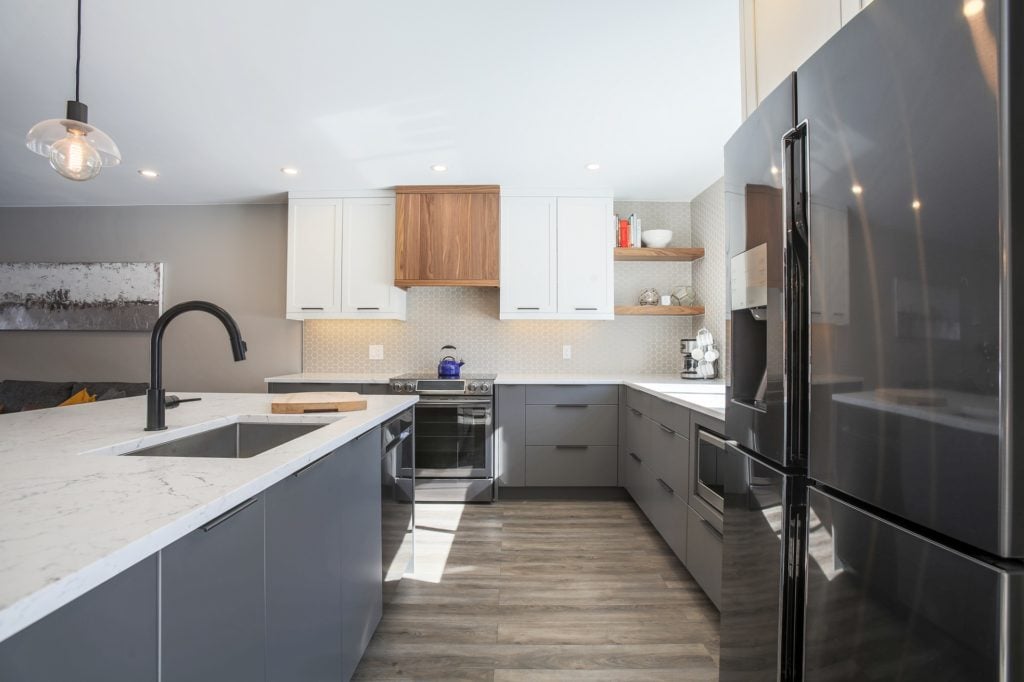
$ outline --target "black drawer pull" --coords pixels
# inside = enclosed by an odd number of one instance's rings
[[[258,501],[258,497],[253,497],[236,506],[213,520],[202,526],[203,532],[208,532],[212,530],[229,519],[241,512]]]
[[[634,415],[639,417],[643,415],[642,414],[639,410],[632,408],[630,408],[631,411]]]
[[[357,307],[357,311],[378,311],[381,309],[378,307]]]
[[[326,455],[309,463],[293,473],[292,476],[294,477],[298,477],[302,475],[309,470],[322,462],[327,459]]]
[[[631,458],[633,458],[636,462],[640,463],[642,462],[642,458],[635,453],[634,452],[630,452],[629,454]]]
[[[555,407],[562,408],[585,408],[589,406],[586,404],[556,404]]]
[[[710,522],[702,517],[699,517],[702,524],[708,528],[719,540],[723,540],[723,534]]]
[[[596,307],[575,307],[576,312],[577,311],[596,311],[599,309]]]
[[[576,450],[587,449],[590,447],[587,445],[556,445],[554,449],[571,449]]]
[[[674,494],[674,489],[662,479],[658,477],[657,481],[669,494]]]
[[[675,435],[676,432],[672,429],[664,425],[660,424],[658,424],[661,429],[662,430],[667,433]]]
[[[527,307],[519,306],[518,305],[517,310],[524,311],[539,311],[540,307]]]
[[[308,310],[313,311],[317,310],[321,311],[325,309],[322,307],[301,307],[301,310]]]

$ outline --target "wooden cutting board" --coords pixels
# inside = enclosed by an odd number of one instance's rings
[[[298,414],[324,412],[342,412],[364,410],[368,407],[366,398],[357,393],[349,392],[306,392],[276,395],[272,400],[271,409],[272,414]]]

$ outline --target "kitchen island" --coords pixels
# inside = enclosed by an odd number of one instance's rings
[[[270,396],[263,394],[180,394],[203,399],[167,411],[167,431],[145,432],[145,398],[131,398],[0,416],[0,600],[0,653],[8,638],[199,529],[210,526],[285,479],[333,453],[346,454],[342,448],[415,404],[416,396],[369,396],[367,410],[337,414],[270,415]],[[236,423],[325,425],[254,456],[243,458],[151,456],[121,456],[140,449]],[[373,445],[372,470],[379,471],[380,440]]]

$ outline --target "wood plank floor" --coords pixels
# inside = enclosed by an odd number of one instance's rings
[[[354,677],[360,680],[462,680],[504,682],[577,680],[626,682],[630,680],[658,681],[717,680],[718,612],[632,501],[530,501],[475,505],[422,504],[417,506],[417,571],[402,580]]]

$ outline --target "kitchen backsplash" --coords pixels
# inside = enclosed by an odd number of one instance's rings
[[[728,338],[726,298],[726,269],[727,235],[725,220],[724,178],[718,180],[696,197],[690,205],[692,219],[691,226],[693,245],[705,247],[705,257],[693,264],[694,285],[705,308],[705,315],[693,319],[694,330],[704,326],[711,332],[721,352],[719,363],[719,376],[727,376],[728,362]]]
[[[595,373],[676,373],[680,370],[679,338],[691,337],[697,328],[689,318],[624,316],[612,321],[575,321],[559,320],[503,321],[498,320],[499,292],[494,289],[447,287],[422,287],[409,289],[406,322],[377,320],[357,321],[328,320],[303,322],[303,370],[311,372],[348,372],[393,373],[431,369],[437,365],[441,345],[453,344],[466,362],[466,372]],[[652,287],[667,295],[673,286],[691,284],[698,268],[699,264],[667,262],[648,263],[622,262],[615,263],[615,302],[619,305],[635,304],[642,288]],[[643,219],[643,229],[672,229],[675,234],[671,246],[691,246],[691,204],[684,202],[621,202],[615,202],[615,211],[623,218],[634,212]],[[384,360],[368,360],[368,345],[384,345]],[[563,345],[572,345],[572,360],[562,359]],[[705,293],[698,284],[698,298],[703,302]],[[700,196],[705,197],[715,189],[716,185]]]

